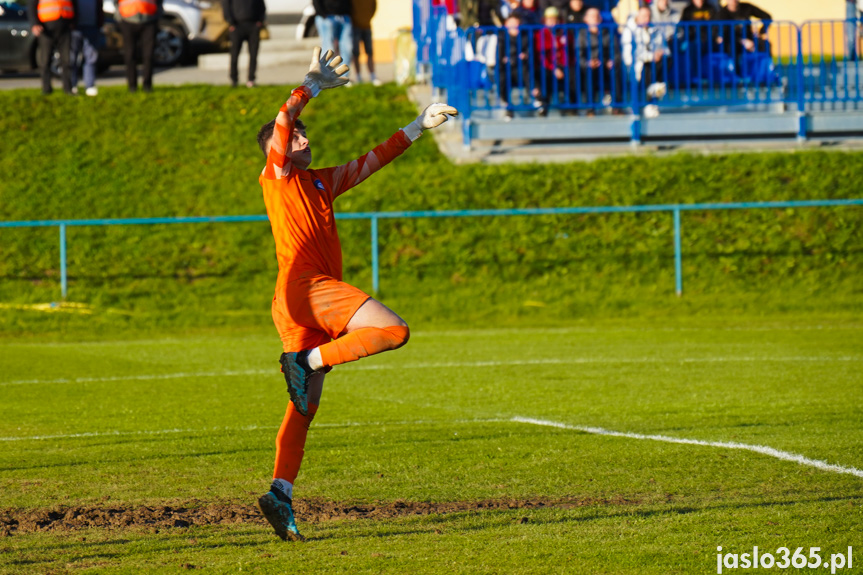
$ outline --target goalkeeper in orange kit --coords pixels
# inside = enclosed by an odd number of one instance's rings
[[[400,347],[408,341],[410,331],[405,321],[390,309],[358,289],[342,281],[342,256],[333,210],[334,200],[404,152],[427,129],[437,127],[458,111],[444,104],[432,104],[415,120],[370,152],[343,166],[309,170],[313,156],[304,125],[298,118],[305,105],[323,90],[345,85],[349,68],[329,50],[322,58],[321,49],[316,47],[309,71],[302,85],[295,89],[274,120],[263,126],[258,135],[258,144],[268,160],[259,179],[275,241],[279,271],[271,313],[285,349],[280,359],[291,400],[277,436],[275,468],[271,490],[257,500],[261,511],[282,539],[301,540],[292,509],[293,486],[301,464],[308,429],[319,405],[325,374],[334,366]]]

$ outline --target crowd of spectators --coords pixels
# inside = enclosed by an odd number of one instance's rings
[[[478,52],[485,51],[488,38],[493,36],[496,43],[494,54],[480,54],[480,59],[488,64],[508,119],[513,117],[512,91],[528,96],[536,115],[545,116],[553,103],[559,103],[563,114],[582,113],[592,115],[598,108],[608,108],[613,114],[621,114],[631,98],[625,91],[633,79],[648,118],[659,114],[656,102],[665,96],[671,83],[690,82],[712,72],[710,67],[733,67],[741,77],[762,65],[772,64],[771,48],[767,36],[772,16],[752,3],[729,0],[721,7],[712,0],[640,0],[638,9],[623,23],[615,22],[610,9],[595,0],[437,0],[448,7],[456,24],[467,29],[478,27]],[[675,78],[669,77],[672,69],[678,72]],[[499,27],[496,33],[487,27]]]

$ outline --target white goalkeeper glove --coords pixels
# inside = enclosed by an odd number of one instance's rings
[[[433,103],[426,108],[416,119],[403,129],[407,136],[413,141],[417,140],[425,129],[431,129],[439,126],[447,120],[449,116],[456,116],[458,113],[457,109],[446,104],[438,103]]]
[[[322,50],[321,47],[314,47],[313,56],[309,70],[302,85],[308,87],[311,91],[313,97],[317,96],[323,89],[333,88],[347,84],[350,80],[344,77],[350,70],[349,66],[345,64],[340,65],[343,59],[339,56],[334,56],[333,50],[327,50],[323,57],[321,55]]]

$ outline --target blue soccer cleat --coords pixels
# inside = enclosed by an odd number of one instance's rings
[[[288,393],[298,412],[304,416],[308,414],[308,386],[310,378],[315,372],[309,368],[306,362],[299,362],[304,359],[308,352],[285,352],[280,357],[280,362],[287,385]]]
[[[274,529],[276,534],[283,540],[300,541],[306,540],[299,532],[296,524],[292,506],[292,500],[275,488],[270,488],[272,489],[258,499],[258,506],[264,516]]]

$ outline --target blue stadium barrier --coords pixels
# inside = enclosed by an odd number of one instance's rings
[[[380,219],[487,217],[624,213],[671,212],[673,216],[674,244],[675,288],[678,296],[683,294],[681,213],[685,211],[705,211],[751,209],[777,209],[823,207],[863,206],[863,198],[855,199],[804,200],[794,201],[676,204],[666,204],[631,206],[607,206],[538,208],[420,211],[335,213],[336,220],[370,220],[372,283],[373,294],[379,292],[379,248],[378,225]],[[59,227],[59,240],[61,291],[62,298],[66,298],[68,290],[66,247],[66,228],[72,226],[93,226],[253,222],[268,222],[267,215],[241,215],[237,216],[136,218],[60,220],[0,221],[0,228]]]
[[[797,138],[805,140],[811,129],[805,115],[813,111],[863,109],[863,73],[850,30],[855,30],[858,22],[834,20],[808,21],[801,25],[780,21],[750,22],[682,22],[676,25],[659,23],[650,25],[656,32],[648,47],[664,50],[666,57],[640,65],[641,35],[625,24],[610,23],[599,26],[599,42],[592,42],[586,25],[560,25],[550,28],[539,25],[522,25],[514,35],[504,27],[457,28],[443,7],[430,7],[423,11],[416,10],[415,29],[433,30],[434,38],[421,44],[430,54],[418,54],[418,63],[425,57],[431,69],[431,85],[461,111],[465,145],[471,145],[470,119],[475,111],[485,111],[484,119],[504,111],[524,116],[554,108],[565,114],[594,114],[610,110],[630,116],[633,142],[640,141],[640,120],[647,104],[667,109],[732,107],[750,111],[797,110]],[[653,98],[651,84],[663,82],[667,92],[664,98]],[[608,63],[597,69],[589,68],[589,61]],[[426,6],[431,0],[414,0]],[[514,62],[514,53],[524,55]]]

